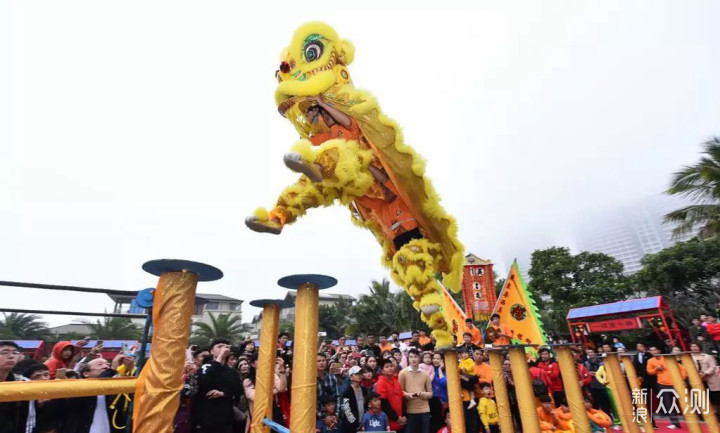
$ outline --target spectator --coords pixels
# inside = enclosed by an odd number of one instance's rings
[[[399,349],[402,354],[408,350],[407,344],[406,346],[399,338],[399,332],[397,331],[393,331],[391,335],[391,341],[394,348]]]
[[[389,420],[389,424],[390,430],[398,431],[404,428],[407,420],[403,413],[403,390],[399,382],[395,377],[396,370],[390,360],[383,360],[380,364],[382,373],[376,385],[376,391],[381,401],[382,410]]]
[[[698,341],[698,336],[702,336],[703,338],[707,338],[706,329],[702,322],[699,318],[694,318],[696,319],[692,319],[692,324],[688,329],[690,337],[692,341]]]
[[[608,414],[611,414],[611,406],[606,386],[606,384],[598,380],[597,371],[603,364],[602,360],[597,355],[593,349],[586,349],[587,361],[585,361],[585,366],[592,378],[590,386],[590,393],[592,397],[593,405],[594,409],[599,409]]]
[[[390,352],[391,351],[393,347],[391,343],[389,343],[387,337],[381,335],[379,338],[380,343],[379,346],[381,353],[381,355],[386,352]]]
[[[356,343],[355,347],[356,347],[358,352],[362,351],[365,345],[365,340],[363,336],[359,335],[356,338]]]
[[[641,343],[636,343],[636,349],[637,353],[633,356],[633,363],[637,373],[639,385],[638,385],[647,398],[648,407],[657,407],[653,403],[655,399],[656,377],[648,374],[647,369],[648,360],[653,357],[647,351],[645,344]],[[654,412],[650,410],[651,423],[655,426]]]
[[[591,430],[594,433],[605,433],[613,424],[612,418],[609,415],[602,411],[597,409],[594,409],[590,400],[586,398],[584,402],[586,411],[590,422]]]
[[[462,345],[458,346],[457,349],[460,352],[467,352],[472,353],[476,350],[478,350],[481,348],[473,343],[472,342],[472,333],[467,331],[463,333],[463,337],[464,341]]]
[[[419,340],[420,336],[420,335],[419,331],[413,331],[412,334],[412,338],[410,342],[408,344],[409,347],[418,349],[418,351],[421,347],[421,344]]]
[[[436,433],[452,433],[450,412],[448,410],[445,415],[445,426],[436,431],[438,432]]]
[[[317,407],[322,410],[322,402],[332,398],[336,403],[336,407],[341,394],[340,393],[338,381],[333,372],[327,372],[328,368],[328,359],[327,355],[323,353],[319,353],[317,357],[317,385],[318,389],[317,396],[318,402]],[[322,412],[317,414],[322,417]]]
[[[649,359],[647,365],[647,370],[648,374],[657,377],[658,396],[661,400],[662,406],[667,409],[667,415],[672,424],[668,428],[673,429],[680,428],[678,412],[674,409],[678,407],[675,401],[675,390],[674,392],[672,377],[667,369],[664,357],[659,355],[660,351],[654,346],[649,348],[653,358]],[[683,380],[686,379],[687,375],[683,366],[678,363]]]
[[[401,353],[399,349],[393,349],[392,353],[392,357],[397,361],[397,366],[401,369],[406,367],[407,365],[407,361],[403,353]]]
[[[709,398],[716,411],[720,411],[720,373],[719,373],[716,359],[712,356],[702,352],[700,344],[697,342],[693,342],[689,345],[693,360],[697,366],[702,379],[706,383],[709,394]],[[704,414],[706,408],[701,408]]]
[[[571,421],[572,421],[572,415],[564,394],[564,392],[555,403],[557,407],[554,411],[557,418],[560,430],[565,431],[574,431]]]
[[[388,431],[389,425],[389,421],[388,417],[381,409],[382,403],[380,397],[376,394],[370,394],[368,397],[368,410],[364,415],[362,425],[365,432],[374,431]]]
[[[52,357],[45,363],[48,367],[51,380],[52,379],[56,379],[57,369],[65,369],[70,368],[70,364],[74,356],[78,350],[70,341],[60,341],[55,344],[52,350]]]
[[[378,357],[373,356],[369,356],[371,357],[368,357],[366,362],[366,366],[370,368],[374,374],[375,375],[377,375],[378,371]]]
[[[499,422],[499,415],[496,403],[492,398],[492,387],[490,383],[484,382],[479,384],[479,387],[481,391],[481,396],[478,405],[478,412],[485,431],[491,433],[500,433]]]
[[[421,357],[422,361],[419,366],[421,370],[425,372],[430,377],[431,381],[434,377],[434,368],[432,360],[433,355],[432,352],[422,352]]]
[[[339,336],[337,350],[339,352],[344,351],[345,347],[347,347],[346,344],[346,338],[345,336],[341,336],[340,338]]]
[[[416,349],[411,349],[408,354],[408,358],[409,366],[401,371],[399,377],[399,381],[406,401],[407,421],[407,426],[406,433],[429,433],[430,415],[430,409],[428,401],[433,397],[431,381],[429,375],[420,369],[420,354]]]
[[[441,353],[434,353],[432,357],[433,369],[432,383],[433,397],[430,401],[431,423],[431,432],[435,432],[444,425],[444,412],[448,405],[448,401],[447,380],[445,376],[445,372],[444,361]]]
[[[317,426],[316,433],[338,433],[338,421],[336,408],[337,402],[331,397],[325,396],[322,401],[321,414],[317,421]]]
[[[373,355],[377,357],[381,356],[381,349],[377,345],[375,341],[375,335],[372,333],[367,333],[367,344],[363,348],[364,353],[365,351],[366,356]]]
[[[31,405],[26,401],[0,403],[0,433],[24,433],[27,425],[34,426],[35,422],[35,413],[29,413]],[[21,358],[20,348],[14,341],[0,341],[0,383],[7,382],[26,381],[29,380],[19,374],[11,373]]]
[[[620,341],[618,337],[612,337],[613,346],[616,350],[619,349],[626,349],[625,345]]]
[[[484,351],[478,349],[473,352],[474,368],[475,375],[477,376],[479,382],[483,382],[492,384],[492,368],[487,362]],[[476,395],[481,395],[478,388]]]
[[[230,341],[223,339],[215,339],[210,346],[210,353],[212,360],[201,367],[198,376],[198,392],[193,403],[193,422],[195,431],[199,433],[232,433],[234,418],[233,411],[234,403],[242,393],[242,386],[239,375],[226,364],[230,354]]]
[[[495,331],[495,340],[493,344],[499,346],[510,345],[510,331],[506,324],[500,324],[500,315],[496,313],[491,315],[491,324]]]
[[[471,352],[467,351],[461,351],[460,354],[459,368],[460,380],[463,404],[466,432],[478,432],[479,418],[477,411],[474,407],[476,406],[474,389],[478,382],[478,378],[475,375],[475,366],[474,361],[471,357]]]
[[[717,322],[717,317],[713,314],[707,315],[706,327],[706,331],[708,339],[712,339],[715,351],[720,351],[720,323]]]
[[[129,396],[124,395],[112,396],[101,395],[97,396],[73,398],[65,400],[64,408],[63,433],[124,433],[125,427],[124,422],[126,416],[121,413],[114,414],[116,408],[128,407],[124,405],[129,402]],[[111,366],[104,358],[96,358],[87,363],[80,372],[81,378],[104,378],[116,376],[116,369],[122,362],[125,355],[120,354],[113,359]],[[113,416],[123,424],[112,423]]]
[[[364,415],[368,391],[361,386],[362,378],[362,372],[361,368],[356,366],[350,369],[348,373],[352,384],[345,391],[342,396],[340,410],[339,410],[342,429],[343,433],[356,433],[362,429],[362,422]]]
[[[424,351],[430,352],[434,351],[436,344],[436,340],[435,335],[431,333],[429,336],[429,342],[421,346],[421,350]]]
[[[369,391],[374,390],[375,385],[377,381],[377,375],[367,366],[361,370],[362,377],[361,386]]]
[[[481,331],[473,325],[473,322],[471,318],[467,318],[465,321],[466,327],[466,332],[471,334],[471,341],[473,345],[480,346],[483,344],[483,340]]]
[[[419,330],[419,336],[418,340],[421,346],[425,346],[432,342],[430,338],[424,330]]]
[[[558,363],[551,355],[549,348],[542,348],[538,350],[540,359],[537,365],[540,369],[544,370],[550,380],[550,386],[549,391],[550,391],[554,401],[557,405],[561,398],[560,394],[564,393],[563,384]]]
[[[62,424],[62,400],[37,400],[28,403],[28,407],[34,404],[34,411],[36,419],[36,424],[33,433],[55,433],[60,431]],[[20,361],[15,370],[24,377],[32,381],[43,380],[50,380],[49,370],[46,365],[31,359]],[[19,372],[18,369],[22,367],[21,364],[27,362]]]

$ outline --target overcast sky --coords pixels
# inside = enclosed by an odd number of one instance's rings
[[[215,2],[0,2],[0,279],[132,290],[153,286],[157,279],[141,270],[142,262],[160,257],[204,261],[225,271],[225,279],[199,285],[199,292],[224,294],[246,300],[285,296],[276,279],[291,273],[326,273],[340,280],[332,292],[358,295],[373,280],[389,275],[379,264],[380,249],[370,234],[350,224],[348,210],[338,207],[315,210],[277,237],[249,232],[242,220],[258,206],[271,206],[280,191],[298,177],[285,168],[281,158],[297,138],[294,128],[277,113],[273,97],[280,54],[297,26],[308,20],[325,20],[357,47],[350,71],[357,86],[375,93],[384,111],[403,127],[406,141],[428,160],[427,170],[450,213],[458,219],[461,238],[471,253],[494,260],[503,271],[515,251],[572,243],[570,228],[592,212],[660,193],[666,188],[670,173],[697,160],[700,142],[720,132],[720,40],[717,27],[718,1],[640,1],[473,2],[439,10],[439,2],[355,2],[352,9],[338,9],[341,3],[316,1],[289,8],[277,2]],[[3,307],[102,311],[113,306],[108,297],[0,287]],[[46,317],[53,326],[70,322],[72,317]],[[246,322],[258,311],[247,304],[243,310]]]

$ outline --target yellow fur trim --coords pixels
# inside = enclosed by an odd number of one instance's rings
[[[268,221],[269,219],[269,215],[268,210],[262,207],[258,207],[254,212],[253,215],[257,217],[260,221]]]

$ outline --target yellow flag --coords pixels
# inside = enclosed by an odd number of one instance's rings
[[[457,338],[458,342],[463,342],[463,335],[466,330],[465,324],[466,316],[461,308],[455,301],[447,290],[448,289],[443,288],[443,310],[446,320],[451,326],[452,332]]]
[[[515,261],[503,288],[499,295],[493,313],[500,314],[500,323],[506,325],[509,329],[511,338],[513,343],[530,344],[546,344],[546,340],[541,319],[538,313],[532,296],[525,286],[516,261]]]

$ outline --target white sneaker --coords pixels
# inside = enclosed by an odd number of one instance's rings
[[[667,426],[667,428],[672,430],[677,429],[678,429],[678,426],[674,425],[675,424],[671,424]]]
[[[613,430],[618,431],[622,430],[622,426],[620,425],[616,425],[612,427]]]

